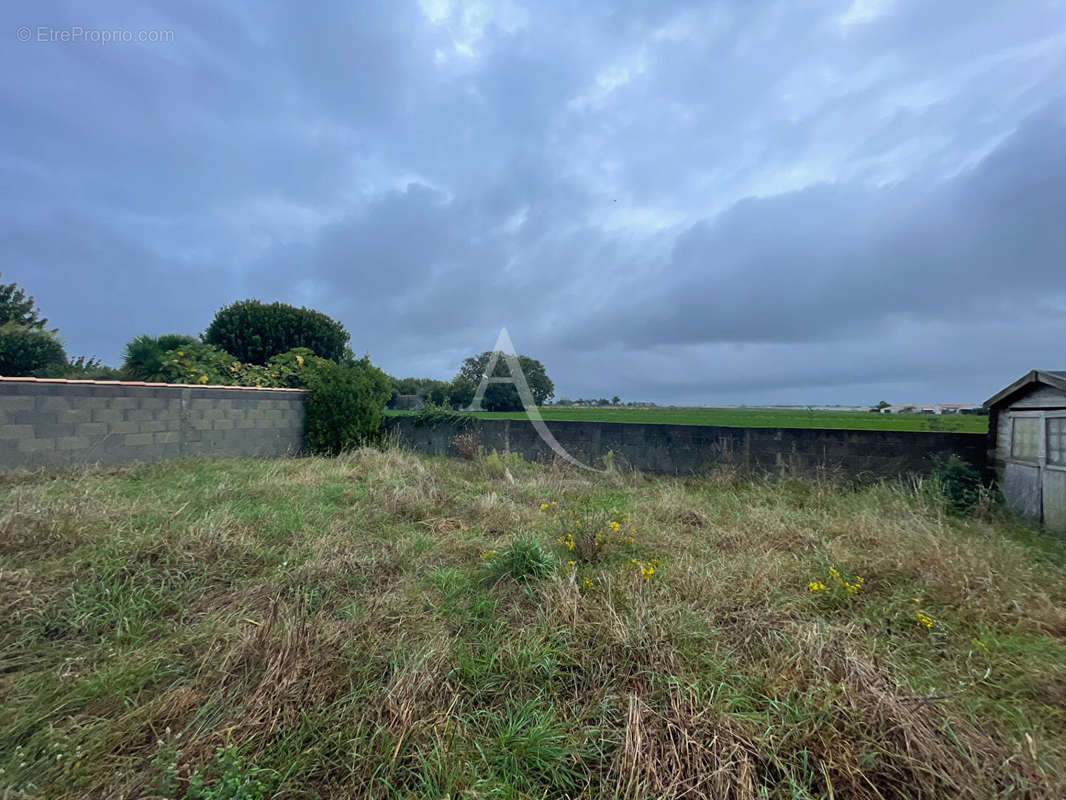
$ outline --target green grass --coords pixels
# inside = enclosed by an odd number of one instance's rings
[[[681,479],[530,465],[510,455],[459,462],[367,449],[335,459],[171,463],[133,468],[0,477],[0,796],[39,798],[561,798],[1066,797],[1066,546],[987,503],[971,516],[955,515],[930,484],[883,483],[858,489],[798,479],[752,480],[727,471]]]
[[[684,408],[566,407],[546,406],[539,409],[545,420],[676,424],[742,427],[818,428],[859,430],[939,431],[948,432],[987,433],[987,416],[950,414],[943,415],[921,414],[878,414],[863,412],[826,411],[748,407],[744,408]],[[476,412],[476,416],[492,418],[525,418],[524,412]],[[417,412],[389,410],[388,415],[412,414]]]

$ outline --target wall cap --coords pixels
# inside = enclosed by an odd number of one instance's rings
[[[307,393],[306,389],[283,387],[236,386],[232,385],[168,383],[133,381],[98,380],[87,380],[52,378],[18,377],[6,377],[0,376],[0,383],[31,383],[85,385],[110,386],[121,386],[163,388],[220,389]]]

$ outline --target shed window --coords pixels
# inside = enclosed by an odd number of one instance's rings
[[[1039,419],[1032,417],[1015,417],[1013,423],[1011,449],[1011,457],[1018,459],[1036,461],[1038,457],[1039,439]]]
[[[1059,465],[1066,465],[1066,417],[1052,417],[1047,419],[1047,459],[1048,463]]]

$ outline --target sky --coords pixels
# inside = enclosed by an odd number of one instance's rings
[[[453,377],[464,357],[492,348],[504,326],[520,352],[542,360],[560,395],[687,404],[980,402],[1030,369],[1066,369],[1066,8],[1065,0],[813,0],[509,2],[137,2],[4,3],[0,18],[0,272],[32,293],[70,352],[120,363],[123,344],[138,333],[202,332],[220,306],[248,297],[314,307],[344,322],[355,349],[395,376]]]

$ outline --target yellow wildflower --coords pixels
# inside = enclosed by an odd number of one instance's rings
[[[932,627],[933,623],[933,619],[929,616],[920,611],[916,613],[916,619],[918,624],[928,629]]]
[[[615,521],[611,521],[609,524],[611,529],[615,532],[619,531],[620,527],[619,523]]]
[[[814,580],[808,583],[808,587],[809,591],[814,592],[820,591],[826,588],[825,584],[819,581]]]

